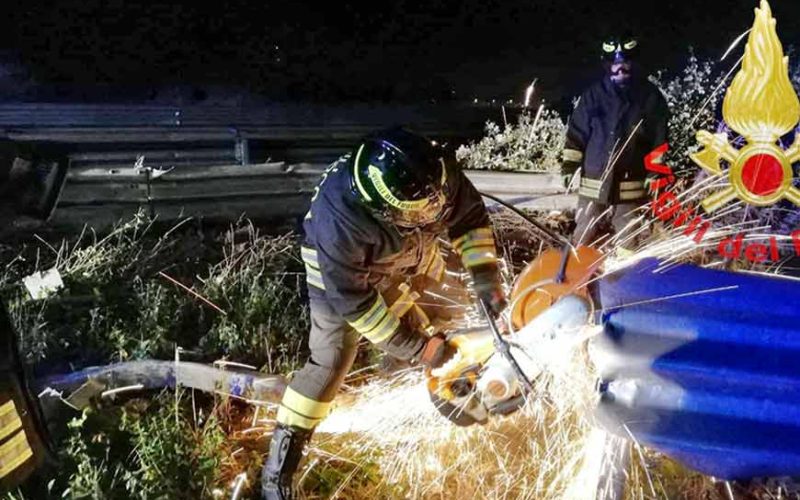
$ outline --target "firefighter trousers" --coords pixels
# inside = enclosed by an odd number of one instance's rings
[[[360,335],[324,301],[312,300],[310,304],[311,327],[309,340],[310,356],[304,367],[295,374],[285,392],[278,412],[277,421],[282,424],[309,430],[313,429],[327,416],[336,395],[356,357]]]
[[[572,239],[573,245],[592,245],[605,235],[614,236],[620,248],[635,249],[642,238],[644,224],[636,224],[642,213],[638,210],[642,204],[634,203],[626,203],[614,205],[601,204],[589,198],[580,196],[576,216],[576,226]]]

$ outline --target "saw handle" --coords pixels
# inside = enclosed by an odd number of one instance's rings
[[[531,382],[527,377],[514,357],[509,344],[503,337],[490,311],[489,305],[484,301],[480,299],[479,305],[483,314],[487,321],[494,340],[495,349],[508,361],[524,388],[526,393],[530,393],[534,390]]]

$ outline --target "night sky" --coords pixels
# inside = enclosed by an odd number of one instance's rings
[[[598,45],[605,35],[631,26],[643,42],[643,59],[651,69],[677,69],[684,62],[690,44],[701,55],[718,57],[736,36],[751,25],[756,0],[653,1],[451,0],[368,2],[241,1],[156,3],[115,0],[31,0],[7,7],[0,40],[7,60],[20,60],[36,83],[66,88],[101,86],[140,88],[178,84],[234,86],[275,99],[330,101],[394,101],[498,99],[521,98],[526,85],[536,77],[543,96],[553,101],[577,93],[598,70]],[[783,45],[793,45],[800,35],[800,3],[796,0],[772,0]]]

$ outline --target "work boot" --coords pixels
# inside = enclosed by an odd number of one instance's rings
[[[262,499],[267,500],[289,500],[293,498],[292,493],[293,477],[298,467],[304,449],[311,436],[313,431],[278,424],[273,433],[268,456],[262,471]]]

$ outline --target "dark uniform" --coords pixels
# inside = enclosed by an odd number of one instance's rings
[[[575,243],[592,243],[596,238],[601,225],[597,223],[600,217],[610,217],[615,232],[620,233],[636,218],[635,210],[649,199],[645,184],[647,175],[643,157],[667,140],[668,107],[663,95],[654,85],[643,79],[635,80],[628,88],[622,89],[614,85],[607,76],[584,92],[570,120],[564,153],[563,174],[572,174],[582,166],[578,213],[576,217],[577,226],[573,238]]]
[[[311,430],[328,414],[332,402],[355,358],[358,340],[362,336],[390,355],[403,360],[416,360],[428,339],[425,335],[407,328],[378,290],[390,277],[425,275],[438,279],[442,278],[446,267],[436,241],[442,236],[448,237],[461,257],[463,265],[472,272],[477,285],[498,281],[495,244],[486,209],[478,192],[457,167],[446,169],[451,212],[441,222],[415,229],[403,229],[378,219],[361,203],[351,188],[349,173],[352,163],[349,154],[329,167],[315,194],[304,223],[305,237],[302,252],[307,274],[312,324],[309,343],[312,357],[293,378],[283,398],[277,419],[280,424]]]

